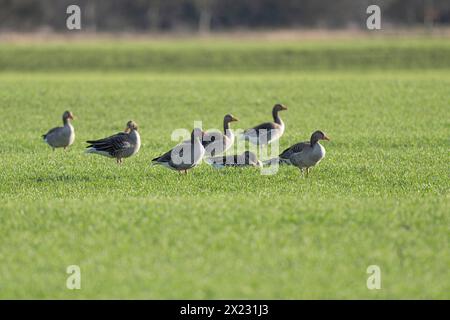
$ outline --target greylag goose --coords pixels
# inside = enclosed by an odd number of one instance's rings
[[[225,152],[233,145],[234,141],[234,135],[230,128],[230,122],[237,121],[239,120],[231,114],[226,114],[223,120],[223,124],[224,134],[219,132],[205,133],[203,137],[202,143],[205,148],[205,155],[213,157],[217,154],[220,154]]]
[[[287,109],[288,108],[281,104],[276,104],[272,110],[272,115],[275,122],[266,122],[252,128],[245,130],[241,138],[247,140],[256,145],[266,145],[278,139],[283,135],[285,128],[284,122],[282,120],[279,115],[279,112]]]
[[[65,111],[62,116],[63,122],[63,127],[57,127],[50,129],[47,133],[42,136],[45,142],[49,145],[55,150],[55,148],[64,148],[64,151],[68,146],[72,145],[75,139],[75,133],[74,128],[71,123],[74,118],[73,114],[69,111]]]
[[[131,157],[139,151],[141,144],[140,136],[138,132],[138,125],[133,121],[129,121],[126,126],[124,132],[120,132],[116,134],[106,138],[97,140],[90,140],[86,142],[90,144],[87,148],[86,153],[92,153],[101,155],[106,156],[112,158],[116,158],[118,164],[122,163],[123,158]]]
[[[298,167],[303,174],[303,170],[306,169],[306,174],[309,175],[309,168],[313,167],[319,163],[325,156],[326,152],[325,148],[320,144],[319,140],[325,140],[329,141],[331,139],[323,132],[319,130],[314,132],[311,136],[310,141],[302,142],[296,144],[288,148],[281,153],[278,158],[276,158],[266,161],[265,164],[272,164],[277,162],[281,164],[289,164]]]
[[[258,167],[262,167],[261,161],[259,161],[254,153],[249,151],[246,151],[240,155],[222,156],[210,158],[206,159],[206,162],[216,168],[233,167],[240,167],[249,166]]]
[[[205,153],[205,149],[202,144],[203,131],[199,128],[195,128],[191,134],[191,139],[183,142],[161,156],[157,157],[152,160],[152,165],[161,165],[170,169],[185,173],[186,174],[189,169],[193,168],[198,165],[201,161]]]

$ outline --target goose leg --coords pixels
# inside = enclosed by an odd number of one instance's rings
[[[309,175],[309,169],[311,168],[307,167],[306,170],[306,177],[310,176]]]

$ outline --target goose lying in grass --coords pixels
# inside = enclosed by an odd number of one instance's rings
[[[281,104],[276,104],[272,110],[272,115],[275,122],[266,122],[252,128],[245,130],[240,139],[249,140],[252,144],[259,145],[267,145],[274,141],[278,139],[283,135],[285,128],[284,122],[282,120],[279,115],[279,112],[287,109],[288,108]]]
[[[299,168],[303,174],[303,169],[306,169],[306,174],[309,175],[309,169],[313,167],[319,163],[325,156],[326,152],[325,148],[320,144],[319,140],[325,140],[330,141],[329,137],[324,133],[319,130],[314,132],[311,136],[310,141],[302,142],[296,144],[288,148],[281,153],[279,157],[263,162],[266,164],[272,164],[276,163],[293,165]]]
[[[47,133],[42,136],[45,142],[55,150],[55,148],[64,148],[64,151],[69,146],[73,144],[75,139],[75,133],[74,128],[71,123],[74,118],[73,114],[69,111],[65,111],[62,117],[63,121],[63,127],[57,127],[50,129]]]
[[[200,128],[195,128],[191,134],[191,139],[183,142],[164,154],[152,160],[152,165],[161,165],[167,168],[181,172],[187,173],[187,170],[191,169],[198,165],[201,161],[205,153],[205,149],[201,142],[203,136],[203,132]]]
[[[262,167],[262,163],[259,161],[254,153],[249,151],[246,151],[240,155],[222,156],[210,158],[206,159],[206,162],[215,168],[234,167],[240,167],[249,166],[258,167]]]
[[[226,114],[223,120],[223,125],[224,133],[216,132],[208,133],[204,133],[202,143],[205,148],[205,152],[206,156],[210,156],[213,157],[218,154],[221,154],[225,152],[233,145],[234,141],[234,135],[230,128],[230,123],[239,120],[231,114]]]
[[[86,153],[92,153],[101,155],[106,156],[112,158],[116,158],[118,164],[122,163],[123,159],[135,155],[139,151],[141,144],[140,136],[138,132],[138,125],[133,121],[129,121],[126,126],[124,132],[120,132],[112,136],[103,139],[97,140],[90,140],[86,142],[90,144],[87,148]]]

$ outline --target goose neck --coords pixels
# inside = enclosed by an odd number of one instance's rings
[[[276,123],[281,125],[282,123],[281,117],[279,116],[279,112],[277,110],[273,110],[272,113],[275,124]]]
[[[224,122],[224,135],[229,138],[232,139],[234,137],[231,129],[230,128],[229,124],[228,122]]]

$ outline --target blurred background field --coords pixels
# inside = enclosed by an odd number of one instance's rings
[[[70,5],[78,5],[82,10],[82,32],[127,32],[136,34],[149,32],[158,33],[183,34],[197,32],[204,34],[209,33],[252,30],[261,31],[286,29],[290,30],[301,29],[320,29],[352,31],[366,29],[367,9],[370,5],[378,5],[381,9],[383,31],[396,32],[420,28],[428,31],[450,26],[450,5],[447,0],[287,0],[280,1],[274,0],[112,0],[60,0],[56,2],[52,0],[1,0],[0,5],[0,29],[18,32],[53,32],[60,33],[66,31],[66,8]]]
[[[42,44],[11,43],[0,47],[0,71],[40,72],[99,71],[163,72],[224,72],[228,71],[241,72],[255,71],[272,72],[295,72],[311,70],[378,70],[403,69],[418,70],[431,69],[436,70],[450,68],[450,42],[439,39],[365,39],[282,41],[264,41],[258,40],[236,41],[232,39],[209,39],[159,40],[135,42],[128,40],[116,42],[105,40],[97,42],[78,42],[73,43],[53,42]]]
[[[73,33],[64,30],[66,0],[50,7],[50,1],[0,1],[0,91],[0,124],[4,135],[0,142],[0,298],[138,298],[142,299],[251,298],[293,299],[306,298],[449,298],[449,164],[450,40],[446,26],[447,1],[407,1],[379,1],[387,20],[379,34],[365,31],[365,1],[312,1],[245,1],[221,1],[76,1],[86,13],[84,29]],[[231,112],[241,120],[232,127],[245,128],[270,119],[271,106],[280,101],[290,109],[282,114],[287,127],[279,148],[308,139],[312,131],[322,128],[333,140],[325,145],[328,155],[307,180],[301,178],[297,168],[283,167],[275,176],[262,176],[258,170],[246,169],[216,171],[204,164],[185,176],[161,168],[149,167],[150,160],[174,145],[169,136],[175,128],[191,129],[195,120],[202,120],[204,129],[221,128],[223,116]],[[84,154],[85,140],[116,133],[132,118],[139,124],[143,143],[140,153],[118,167],[113,160]],[[59,124],[62,112],[67,109],[75,113],[76,142],[68,152],[52,151],[39,137],[48,129]],[[81,266],[83,289],[73,291],[66,289],[66,266],[74,264]],[[366,267],[379,264],[382,272],[382,290],[367,290]]]

